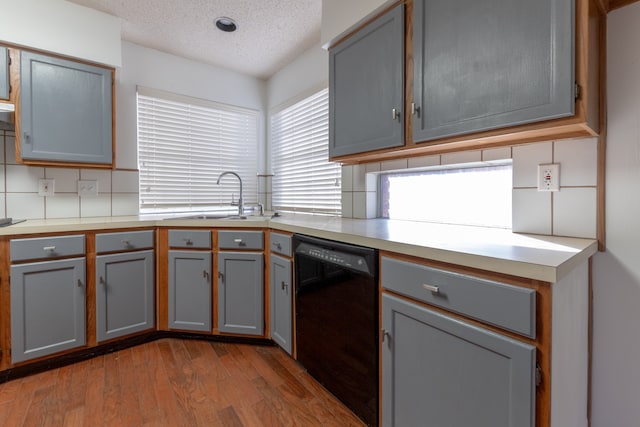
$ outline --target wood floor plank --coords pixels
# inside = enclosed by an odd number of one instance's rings
[[[0,384],[0,426],[14,427],[37,426],[62,426],[183,427],[253,426],[276,427],[288,426],[363,427],[362,423],[343,405],[305,372],[303,368],[277,347],[227,343],[212,343],[194,340],[162,339],[28,377]]]

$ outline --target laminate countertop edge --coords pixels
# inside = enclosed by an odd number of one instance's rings
[[[0,236],[18,237],[31,234],[115,231],[119,229],[155,227],[232,228],[266,228],[294,233],[299,233],[452,264],[552,283],[557,282],[597,252],[597,240],[591,239],[513,233],[510,230],[380,219],[349,219],[336,217],[295,214],[285,214],[279,217],[249,217],[245,220],[217,219],[184,219],[161,215],[30,220],[0,229]]]

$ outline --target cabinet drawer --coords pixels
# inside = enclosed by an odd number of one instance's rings
[[[535,290],[523,288],[498,282],[446,271],[404,261],[383,257],[381,265],[381,279],[382,287],[427,303],[447,309],[535,339],[535,309],[536,299]]]
[[[154,247],[154,232],[151,230],[144,230],[146,231],[124,232],[97,234],[96,237],[96,252],[99,253],[119,251],[146,249]]]
[[[190,248],[196,248],[211,249],[211,232],[207,230],[169,230],[169,247]]]
[[[81,255],[85,255],[85,239],[84,235],[74,235],[70,236],[62,236],[10,240],[10,257],[11,261],[18,261],[34,259],[45,259]]]
[[[292,253],[291,236],[272,232],[270,234],[270,249],[273,253],[277,253],[286,256],[291,257]]]
[[[259,231],[235,231],[219,231],[218,236],[218,245],[220,249],[257,249],[262,250],[264,246],[263,232]]]

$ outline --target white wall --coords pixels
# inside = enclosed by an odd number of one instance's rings
[[[322,0],[321,45],[326,48],[332,40],[370,14],[378,9],[394,2],[393,0]]]
[[[640,51],[637,46],[640,41],[640,2],[609,13],[608,22],[608,62],[607,66],[608,104],[608,125],[606,177],[606,217],[607,251],[594,256],[594,327],[592,427],[627,427],[640,425],[640,198]]]
[[[212,101],[258,110],[263,118],[266,110],[266,83],[259,79],[221,68],[193,61],[123,41],[123,67],[117,73],[116,97],[117,101],[117,137],[116,168],[121,169],[137,169],[136,85],[139,85]],[[265,147],[265,132],[264,119],[261,118],[259,146]],[[259,154],[259,158],[264,159],[264,150]]]
[[[29,47],[79,58],[116,67],[121,66],[121,27],[119,18],[62,0],[0,0],[0,40],[12,44]]]

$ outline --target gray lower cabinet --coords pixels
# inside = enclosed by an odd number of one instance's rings
[[[20,153],[22,160],[111,165],[113,161],[112,114],[112,70],[110,69],[22,50],[21,55],[20,88],[20,141]]]
[[[173,329],[208,332],[212,330],[212,309],[211,252],[169,250],[169,279],[168,284],[169,328]]]
[[[333,157],[387,148],[403,146],[404,141],[404,6],[401,4],[363,28],[354,35],[331,49],[329,55],[329,156]]]
[[[293,290],[292,283],[292,261],[288,259],[272,254],[270,254],[270,330],[272,339],[288,353],[292,354],[292,294]]]
[[[430,0],[415,0],[413,13],[414,93],[415,113],[413,119],[413,140],[417,142],[551,119],[572,116],[575,108],[574,83],[574,0],[460,0],[452,1]]]
[[[382,299],[383,340],[381,349],[382,371],[382,425],[399,427],[424,425],[454,427],[534,427],[535,420],[535,347],[469,324],[417,304],[384,293]]]
[[[96,335],[99,342],[150,329],[154,327],[155,312],[154,289],[155,284],[154,263],[154,250],[131,252],[96,256]]]
[[[11,266],[10,298],[11,302],[11,361],[16,363],[85,345],[86,341],[85,326],[86,299],[85,276],[85,257],[60,260],[37,262]]]
[[[218,257],[218,264],[219,272],[217,305],[218,309],[218,328],[220,332],[262,336],[264,332],[264,253],[238,252],[219,252]]]
[[[9,61],[8,50],[6,47],[0,46],[0,99],[7,100],[9,99],[10,86],[9,73]]]

